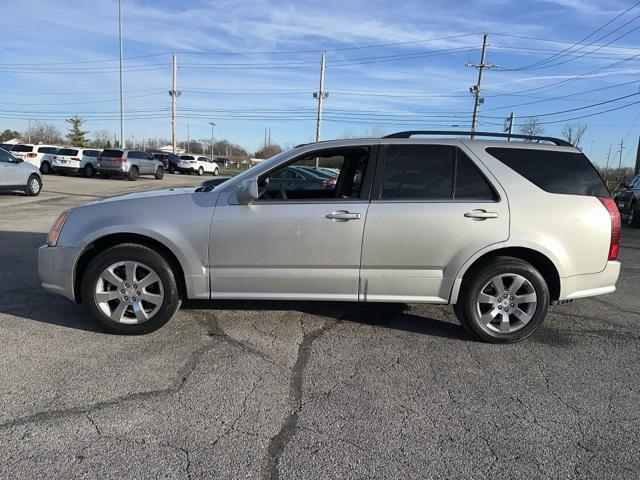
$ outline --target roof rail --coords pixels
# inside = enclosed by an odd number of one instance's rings
[[[529,140],[538,142],[543,141],[551,142],[558,146],[566,146],[573,147],[573,145],[565,140],[553,137],[529,135],[491,132],[479,132],[457,131],[420,130],[413,130],[394,133],[381,138],[409,138],[415,135],[429,135],[460,136],[480,136],[484,137],[509,138]]]

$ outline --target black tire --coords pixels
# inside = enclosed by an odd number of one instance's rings
[[[633,228],[640,228],[640,212],[638,212],[637,208],[637,204],[635,201],[630,207],[628,216],[627,221],[629,226]]]
[[[137,180],[139,176],[139,172],[137,167],[133,166],[132,166],[129,171],[126,175],[126,178],[130,181],[135,181]]]
[[[112,247],[98,254],[88,265],[83,276],[81,285],[81,297],[94,318],[106,327],[110,332],[129,334],[143,334],[157,330],[172,318],[181,304],[176,281],[173,270],[164,257],[151,248],[133,243],[127,243]],[[160,278],[164,292],[164,298],[161,306],[157,313],[148,320],[142,323],[132,324],[126,324],[115,321],[110,318],[100,308],[94,297],[94,291],[101,273],[109,266],[120,261],[135,261],[148,266],[154,270]]]
[[[202,176],[204,174],[204,170],[203,167],[199,167],[198,171],[197,169],[197,174],[198,176]]]
[[[220,169],[216,168],[213,173],[213,176],[218,176],[219,174],[219,170]]]
[[[169,169],[170,170],[168,170],[170,174],[174,174],[176,173],[176,169],[174,165],[170,164]]]
[[[95,173],[93,166],[90,164],[86,164],[84,168],[83,169],[83,175],[88,178],[93,177]]]
[[[525,261],[511,257],[494,257],[494,258],[474,269],[466,275],[463,281],[457,304],[453,306],[456,315],[463,326],[475,337],[488,343],[513,343],[523,340],[533,334],[542,324],[547,314],[550,298],[549,288],[544,278],[537,269]],[[480,318],[481,313],[477,301],[482,289],[490,280],[499,275],[507,275],[514,274],[524,277],[535,291],[537,304],[530,320],[518,330],[508,333],[501,333],[493,330],[484,325]]]
[[[155,179],[160,180],[164,177],[164,171],[163,167],[158,167],[155,172],[154,177]]]
[[[42,181],[38,175],[32,173],[28,179],[27,183],[25,187],[24,191],[27,196],[38,196],[42,189]]]
[[[42,161],[40,168],[40,172],[43,174],[47,174],[51,173],[51,166],[49,162],[45,161],[43,163]]]

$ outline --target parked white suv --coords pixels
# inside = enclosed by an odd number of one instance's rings
[[[178,159],[176,170],[181,173],[195,173],[201,176],[205,173],[210,173],[216,177],[219,173],[219,167],[217,163],[205,156],[181,155]]]
[[[15,157],[20,158],[29,163],[37,167],[44,174],[50,173],[52,164],[53,156],[56,154],[60,147],[49,145],[17,144],[11,148],[11,152]]]
[[[58,150],[57,154],[53,156],[53,162],[52,167],[54,172],[62,174],[71,173],[80,173],[87,177],[92,177],[97,171],[97,159],[102,150],[77,147],[66,147]]]
[[[38,196],[42,189],[42,181],[39,169],[30,163],[14,156],[5,150],[0,148],[0,190],[7,191],[22,191],[29,196]]]
[[[348,139],[301,145],[265,161],[215,187],[142,192],[93,203],[64,212],[53,227],[46,246],[39,248],[39,270],[45,289],[87,304],[94,317],[116,332],[140,333],[156,329],[172,317],[183,299],[259,299],[452,304],[462,324],[475,336],[490,342],[514,342],[526,338],[540,327],[551,304],[613,292],[619,275],[620,214],[599,173],[581,151],[560,139],[511,135],[512,140],[523,138],[552,144],[480,140],[479,136],[506,137],[506,135],[476,133],[476,139],[413,138],[435,132],[402,132],[379,139]],[[323,184],[315,178],[288,183],[283,171],[309,166],[339,170],[336,184]]]

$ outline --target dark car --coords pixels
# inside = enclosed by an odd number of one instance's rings
[[[330,190],[335,189],[335,182],[308,169],[298,166],[290,166],[276,172],[268,177],[268,182],[266,182],[266,189],[268,193],[282,195],[282,191],[307,191]]]
[[[640,175],[636,175],[629,184],[622,184],[619,191],[615,195],[615,200],[621,214],[626,215],[627,219],[627,223],[631,226],[636,228],[640,227],[640,213],[639,209],[640,191]]]
[[[167,171],[172,174],[176,172],[176,167],[178,160],[178,155],[170,153],[156,152],[151,154],[152,156],[163,163],[163,168]]]

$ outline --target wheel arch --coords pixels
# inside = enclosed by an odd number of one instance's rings
[[[484,253],[470,262],[467,266],[463,267],[456,278],[451,292],[450,303],[455,304],[464,283],[473,273],[496,257],[506,256],[516,258],[528,262],[540,272],[548,285],[551,301],[556,301],[560,298],[561,286],[560,273],[555,263],[545,254],[531,248],[516,246],[509,246],[492,250]]]
[[[146,246],[156,251],[165,258],[173,270],[178,288],[180,298],[183,299],[187,297],[187,291],[184,270],[179,260],[169,248],[161,242],[156,239],[141,234],[133,233],[116,233],[103,236],[94,240],[85,247],[75,264],[73,284],[74,286],[74,297],[77,303],[82,302],[80,285],[87,267],[92,260],[100,253],[111,247],[125,243],[134,243]]]

